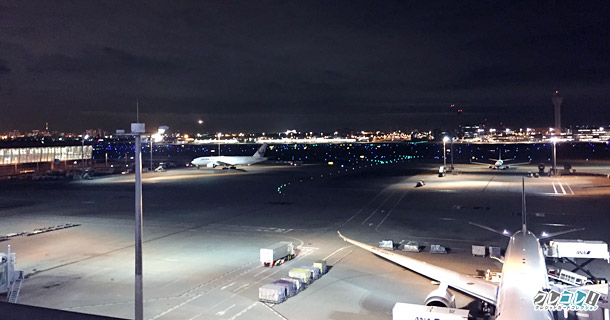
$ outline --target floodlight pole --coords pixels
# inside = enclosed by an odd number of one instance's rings
[[[556,141],[557,140],[553,139],[553,175],[557,175],[557,166],[556,145]]]
[[[135,146],[136,150],[135,155],[135,230],[135,320],[143,320],[143,296],[142,273],[142,194],[142,183],[141,176],[142,172],[141,153],[141,137],[139,134],[135,136]]]
[[[135,299],[135,320],[143,320],[143,290],[142,267],[142,184],[142,155],[141,136],[145,131],[145,123],[131,123],[131,131],[130,135],[135,135],[135,153],[134,157],[135,161],[134,167],[135,175]]]

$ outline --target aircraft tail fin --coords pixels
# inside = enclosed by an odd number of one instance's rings
[[[253,157],[258,158],[260,158],[264,156],[265,151],[267,147],[267,144],[263,144],[254,154]]]

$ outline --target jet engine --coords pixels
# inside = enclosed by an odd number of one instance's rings
[[[217,165],[213,163],[208,163],[207,166],[209,168],[215,168]]]
[[[448,286],[441,284],[437,289],[432,291],[426,298],[424,302],[425,306],[436,306],[448,308],[456,308],[455,297],[452,293],[448,291]]]

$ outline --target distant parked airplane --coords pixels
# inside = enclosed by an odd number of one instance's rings
[[[264,155],[267,145],[263,144],[254,154],[253,156],[220,156],[198,157],[191,161],[191,164],[195,166],[199,169],[201,166],[205,166],[208,168],[214,168],[218,166],[223,166],[223,169],[235,169],[239,165],[249,165],[261,162],[268,160]]]
[[[509,169],[509,165],[507,165],[503,164],[508,161],[512,161],[514,159],[502,159],[501,156],[501,149],[499,149],[499,157],[498,159],[494,159],[490,158],[489,160],[491,160],[495,162],[493,164],[489,164],[471,161],[471,163],[476,164],[487,166],[491,169],[500,170],[504,170]],[[515,163],[509,164],[514,167],[531,163],[531,159],[529,162],[517,163]]]

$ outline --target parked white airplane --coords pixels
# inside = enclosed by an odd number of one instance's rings
[[[250,165],[268,160],[264,155],[267,145],[263,144],[254,154],[253,156],[220,156],[198,157],[191,161],[191,164],[198,167],[205,166],[209,168],[214,168],[218,166],[223,166],[223,169],[229,169],[227,168],[235,169],[235,166],[242,165]]]
[[[525,199],[525,189],[523,184],[522,211],[522,228],[511,236],[503,261],[502,276],[499,286],[486,280],[465,275],[402,255],[347,238],[338,232],[339,236],[348,242],[424,276],[440,282],[439,288],[431,292],[426,298],[424,302],[426,306],[438,306],[448,308],[455,308],[455,296],[447,290],[448,286],[496,307],[494,308],[491,319],[500,320],[554,320],[551,311],[536,311],[533,304],[535,295],[541,290],[549,288],[548,278],[545,260],[538,238],[526,228]],[[546,235],[546,237],[573,231],[569,230],[551,235]],[[500,232],[506,235],[508,232]]]
[[[509,169],[509,165],[507,165],[503,164],[508,161],[512,161],[514,159],[502,159],[501,156],[501,149],[499,149],[499,158],[497,159],[490,158],[488,159],[494,161],[494,163],[493,164],[489,164],[471,161],[471,163],[476,164],[487,166],[491,169],[504,170]],[[514,163],[510,164],[510,166],[518,166],[522,165],[529,164],[532,162],[530,161],[528,162],[518,163]]]

